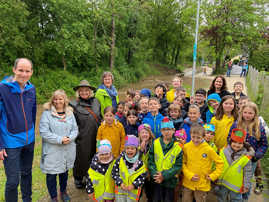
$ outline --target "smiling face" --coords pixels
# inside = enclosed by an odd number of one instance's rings
[[[220,90],[221,89],[223,85],[223,81],[222,78],[219,77],[215,80],[214,85],[216,89],[216,90]]]
[[[195,101],[199,104],[204,103],[205,99],[206,99],[204,95],[202,94],[197,93],[196,95],[195,93]]]
[[[179,78],[174,78],[172,81],[173,88],[175,89],[181,87],[181,82],[183,81]]]
[[[18,63],[17,62],[17,66],[13,68],[14,78],[14,80],[18,82],[21,87],[23,87],[31,77],[33,73],[32,65],[28,60],[24,59],[20,59]]]
[[[142,113],[144,113],[148,112],[149,106],[149,100],[146,98],[142,98],[139,102],[139,107]]]
[[[254,109],[253,109],[250,107],[246,107],[242,110],[242,114],[243,120],[244,120],[248,122],[249,122],[253,121],[255,116],[255,112]]]
[[[121,114],[123,113],[124,109],[124,105],[120,104],[117,106],[117,112]]]
[[[64,96],[60,95],[55,95],[53,99],[53,102],[52,102],[57,111],[63,111],[63,110],[65,106],[65,101]]]
[[[155,100],[150,100],[149,103],[149,110],[150,112],[155,114],[158,113],[160,106],[160,104]]]
[[[173,135],[175,131],[175,129],[171,128],[162,128],[161,131],[164,141],[165,140],[170,142],[172,139]]]
[[[232,141],[231,143],[231,147],[235,152],[240,151],[243,147],[243,143],[236,142]]]
[[[137,151],[137,148],[134,146],[125,146],[125,152],[128,158],[132,158],[136,155]]]
[[[164,93],[163,88],[159,86],[160,87],[158,87],[155,89],[155,93],[158,98],[162,98]]]
[[[223,102],[223,109],[225,114],[229,114],[233,111],[235,103],[234,105],[234,103],[233,99],[227,99],[227,100]]]
[[[240,84],[238,84],[234,86],[234,90],[236,94],[237,93],[240,94],[243,90],[243,86]]]
[[[190,108],[188,114],[188,116],[191,122],[196,122],[200,116],[200,113],[198,109],[194,108]]]
[[[78,91],[79,93],[79,97],[81,97],[83,99],[89,99],[93,94],[92,90],[88,87],[80,87]]]
[[[106,87],[109,88],[112,86],[113,81],[111,76],[108,75],[104,77],[103,82]]]
[[[194,145],[196,146],[200,145],[203,141],[203,137],[202,134],[195,133],[191,133],[191,139]]]
[[[214,132],[210,131],[206,131],[205,134],[204,139],[206,140],[204,141],[210,142],[214,137]]]
[[[179,96],[175,98],[173,102],[175,104],[180,105],[178,106],[183,107],[183,101],[181,97],[182,96]]]
[[[171,109],[169,112],[169,116],[173,119],[178,119],[180,115],[180,111],[176,109]]]
[[[150,134],[146,129],[142,129],[139,133],[140,140],[143,141],[148,142],[150,138]]]
[[[110,158],[111,160],[112,153],[102,153],[104,154],[99,154],[98,157],[100,162],[109,162]]]

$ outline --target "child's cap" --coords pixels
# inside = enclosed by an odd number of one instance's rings
[[[149,89],[145,88],[141,90],[140,93],[140,94],[149,98],[151,97],[151,91]]]
[[[187,135],[185,129],[181,129],[176,131],[174,136],[180,139],[185,140],[187,139]]]
[[[151,128],[149,124],[141,124],[138,128],[138,134],[141,130],[146,129],[151,130]]]
[[[110,141],[105,139],[106,140],[97,141],[97,148],[98,154],[110,153],[112,149],[112,147]]]
[[[246,136],[246,131],[242,129],[240,129],[234,128],[236,129],[232,129],[231,138],[231,140],[236,141],[234,142],[244,143]]]
[[[203,126],[206,131],[215,132],[215,126],[212,124],[204,124],[204,126]]]
[[[166,128],[174,129],[174,125],[172,121],[167,117],[164,117],[161,123],[161,129]]]
[[[221,98],[217,93],[213,93],[209,95],[208,94],[207,102],[211,100],[214,100],[220,103],[221,102]]]
[[[138,147],[139,145],[139,140],[136,136],[132,135],[127,135],[125,138],[125,146],[133,146]]]

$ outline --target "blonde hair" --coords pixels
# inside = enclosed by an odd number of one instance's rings
[[[180,113],[181,113],[181,109],[179,105],[175,104],[174,105],[173,103],[169,105],[168,109],[168,113],[170,113],[170,111],[175,110],[176,110]]]
[[[205,136],[205,131],[204,126],[203,128],[200,124],[196,123],[193,123],[190,130],[190,134],[197,134],[203,137]]]
[[[82,87],[80,87],[75,91],[75,95],[77,99],[80,97],[79,94],[79,92]],[[93,90],[88,87],[85,87],[89,89],[90,93],[90,98],[94,97],[94,93]]]
[[[151,146],[153,142],[153,141],[155,138],[155,137],[150,128],[145,127],[142,129],[144,129],[148,132],[150,137],[149,138],[149,145]],[[141,130],[138,134],[139,142],[140,145],[142,143],[140,135]]]
[[[242,106],[240,111],[238,121],[237,128],[247,130],[250,136],[255,136],[257,140],[260,140],[260,135],[261,137],[260,130],[259,115],[258,108],[256,104],[252,102],[248,102],[248,103]],[[255,113],[255,115],[253,119],[250,124],[246,124],[244,119],[243,116],[243,112],[245,108],[252,108]]]
[[[68,107],[69,105],[69,101],[66,94],[64,90],[60,89],[59,89],[55,91],[54,91],[51,97],[49,102],[48,102],[43,105],[47,107],[45,108],[51,109],[53,105],[53,107],[55,107],[53,103],[54,98],[57,96],[63,96],[64,100],[64,110],[66,113],[66,109],[70,107]]]

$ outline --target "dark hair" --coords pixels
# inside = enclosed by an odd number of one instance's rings
[[[130,96],[132,98],[136,97],[135,96],[135,91],[132,89],[128,89],[126,92],[126,94]]]
[[[109,106],[104,109],[104,114],[109,113],[107,112],[112,112],[110,113],[115,114],[114,108],[111,106]]]
[[[197,91],[196,89],[195,96],[197,94],[201,94],[205,96],[206,96],[207,93],[205,89],[201,88],[200,87]]]
[[[163,83],[159,83],[154,87],[155,91],[157,87],[158,88],[159,87],[163,89],[163,93],[166,94],[166,92],[167,88],[165,87]]]
[[[118,109],[119,105],[123,105],[123,108],[125,106],[125,102],[121,101],[120,101],[117,106],[117,110]]]
[[[221,91],[227,90],[227,84],[226,80],[223,76],[219,75],[220,76],[216,76],[212,82],[209,90],[215,92],[216,92],[215,83],[216,79],[221,78],[223,83],[223,84],[220,90]]]
[[[238,116],[238,110],[237,112],[236,102],[234,97],[230,95],[227,95],[223,97],[218,108],[217,109],[216,114],[215,116],[217,120],[221,120],[222,119],[224,114],[223,103],[229,99],[232,99],[234,103],[234,108],[231,113],[234,118],[234,120],[237,120]]]
[[[127,113],[127,117],[131,115],[138,116],[137,113],[138,112],[134,109],[130,109]]]
[[[21,60],[23,59],[28,61],[31,65],[31,69],[33,69],[33,64],[31,60],[27,58],[17,58],[14,63],[14,69],[16,69],[18,64],[20,61]]]
[[[234,158],[237,152],[241,151],[244,147],[247,151],[248,153],[251,149],[251,145],[247,142],[243,142],[243,146],[242,149],[236,152],[234,150],[233,153],[231,155],[232,160],[234,161],[235,159]],[[231,145],[232,142],[236,142],[231,139],[230,138],[228,143]]]

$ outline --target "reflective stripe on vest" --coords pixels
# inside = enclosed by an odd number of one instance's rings
[[[123,181],[124,185],[127,186],[131,185],[135,180],[138,177],[142,174],[146,172],[146,170],[145,165],[142,166],[137,170],[130,174],[126,165],[123,159],[123,157],[121,157],[119,165],[119,169],[120,177]],[[126,195],[124,196],[125,198],[127,197],[131,199],[131,200],[138,201],[141,190],[140,188],[129,191],[123,190],[119,187],[117,185],[115,191],[116,195]],[[116,196],[116,198],[120,197],[121,196]]]
[[[154,155],[155,163],[157,170],[157,171],[161,172],[161,171],[170,169],[174,165],[176,161],[176,157],[179,155],[182,150],[178,143],[176,141],[172,147],[164,156],[162,148],[160,141],[160,138],[159,138],[154,141]]]
[[[238,193],[242,191],[243,185],[243,178],[244,178],[243,174],[243,170],[245,166],[246,166],[250,159],[246,155],[242,155],[241,157],[236,160],[230,165],[229,164],[224,153],[224,152],[223,148],[220,152],[220,157],[222,158],[224,162],[224,166],[223,171],[217,183],[222,185],[226,187],[234,192]]]
[[[111,200],[114,199],[114,188],[115,186],[114,181],[111,174],[113,166],[115,162],[115,159],[109,166],[105,174],[106,175],[103,175],[100,173],[96,171],[91,168],[89,169],[88,173],[93,185],[94,191],[94,196],[95,200],[100,201],[104,200],[105,199]]]

